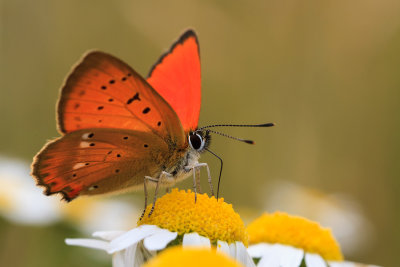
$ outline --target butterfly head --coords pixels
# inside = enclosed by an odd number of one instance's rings
[[[207,130],[197,130],[195,131],[191,131],[188,136],[188,139],[190,147],[200,153],[207,149],[210,144],[211,139],[210,132]]]

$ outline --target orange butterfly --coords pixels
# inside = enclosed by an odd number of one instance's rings
[[[206,129],[215,125],[197,129],[201,99],[201,77],[198,39],[192,30],[187,30],[165,55],[161,57],[151,70],[147,81],[124,62],[108,54],[97,51],[88,53],[69,75],[62,87],[57,109],[58,125],[61,137],[46,144],[34,159],[32,174],[37,180],[37,184],[46,188],[45,195],[60,193],[67,202],[81,195],[93,195],[113,192],[130,188],[135,189],[143,186],[146,192],[146,181],[156,182],[156,193],[159,186],[169,187],[192,174],[195,176],[196,170],[206,166],[211,186],[211,177],[207,164],[198,162],[201,152],[208,150],[210,132],[219,133]],[[266,128],[274,124],[249,125]]]

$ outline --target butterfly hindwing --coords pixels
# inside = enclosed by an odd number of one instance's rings
[[[33,166],[33,174],[36,178],[39,185],[46,186],[46,194],[62,193],[65,199],[69,201],[80,195],[102,194],[126,188],[142,187],[144,175],[158,175],[166,167],[176,164],[172,159],[174,154],[170,152],[167,144],[150,133],[137,131],[93,128],[75,131],[47,144],[36,157]]]
[[[147,80],[150,84],[171,106],[177,114],[186,133],[197,128],[200,110],[201,100],[201,71],[200,64],[199,43],[196,35],[193,30],[188,30],[176,41],[168,52],[164,54],[152,68],[148,76]]]
[[[62,133],[67,133],[82,129],[95,128],[113,128],[134,130],[153,133],[164,139],[173,137],[178,144],[182,145],[185,141],[185,136],[178,117],[174,111],[169,105],[144,79],[125,63],[111,55],[98,51],[94,51],[87,54],[67,78],[61,92],[61,96],[58,105],[58,120],[59,128]]]

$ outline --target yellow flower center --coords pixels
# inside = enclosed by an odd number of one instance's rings
[[[241,265],[232,259],[228,258],[225,254],[219,253],[214,250],[203,249],[199,248],[184,248],[176,246],[162,252],[154,258],[147,262],[143,267],[160,267],[181,266],[202,267],[207,266],[214,267],[214,266],[218,267],[222,266],[229,267],[241,267]]]
[[[330,229],[321,227],[318,223],[309,220],[298,216],[293,216],[280,212],[276,212],[272,214],[266,213],[251,223],[247,228],[251,245],[262,242],[271,243],[278,243],[292,246],[303,249],[304,251],[318,254],[326,260],[332,260],[339,261],[344,260],[339,245],[333,236]]]
[[[238,214],[233,210],[232,205],[224,202],[222,198],[217,201],[215,197],[208,197],[207,194],[197,194],[197,200],[195,203],[195,194],[189,190],[187,192],[183,190],[179,191],[175,189],[170,193],[165,195],[157,200],[154,211],[149,218],[148,214],[152,205],[150,205],[146,208],[146,212],[142,220],[138,222],[138,225],[148,224],[155,225],[173,232],[178,232],[179,236],[186,233],[195,232],[210,239],[212,243],[216,243],[218,239],[230,243],[237,241],[242,241],[247,247],[248,239],[243,222]]]

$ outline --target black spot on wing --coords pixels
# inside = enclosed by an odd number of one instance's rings
[[[131,104],[133,101],[138,100],[136,101],[141,101],[140,96],[139,98],[139,93],[136,93],[132,98],[128,99],[127,104]]]

